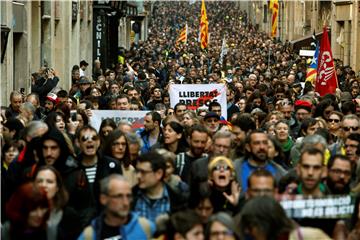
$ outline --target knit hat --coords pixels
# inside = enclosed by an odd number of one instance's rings
[[[235,169],[232,160],[229,159],[229,158],[222,156],[218,156],[211,160],[209,164],[208,165],[208,172],[210,176],[211,174],[217,165],[221,163],[225,163],[230,169],[233,174],[235,174]]]
[[[311,112],[312,108],[312,104],[307,101],[301,100],[296,100],[294,106],[295,104],[295,112],[299,110],[299,109],[303,109],[309,112]]]

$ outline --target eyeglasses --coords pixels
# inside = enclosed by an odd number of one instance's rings
[[[90,136],[91,135],[86,135],[81,137],[81,141],[84,142],[91,140],[92,141],[96,141],[100,138],[96,135]]]
[[[222,169],[225,171],[230,170],[230,167],[227,165],[216,165],[213,170],[216,171],[214,170],[220,171]]]
[[[347,132],[351,130],[350,129],[354,131],[356,131],[360,128],[358,127],[343,127],[342,129]]]
[[[330,122],[338,123],[341,121],[338,119],[328,119],[328,122],[332,123]]]
[[[345,176],[349,176],[351,175],[351,171],[347,170],[335,169],[330,169],[331,172],[337,175],[341,175],[343,174]]]

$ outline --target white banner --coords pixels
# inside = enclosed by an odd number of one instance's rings
[[[298,219],[305,218],[318,218],[329,219],[346,218],[350,218],[355,209],[354,208],[355,198],[349,195],[330,195],[320,198],[316,198],[302,199],[300,194],[298,198],[289,200],[287,199],[282,200],[280,203],[289,217]]]
[[[223,84],[171,84],[169,88],[170,102],[172,109],[176,104],[180,102],[185,104],[189,110],[196,110],[199,108],[208,107],[209,103],[213,101],[216,101],[220,103],[222,112],[222,116],[227,120],[227,109],[226,90],[226,86]]]
[[[118,125],[120,121],[127,121],[132,124],[132,128],[135,129],[143,127],[144,120],[145,114],[150,111],[135,111],[115,110],[92,110],[92,117],[90,118],[90,122],[91,126],[93,126],[98,132],[102,121],[107,118],[112,118],[115,122]]]

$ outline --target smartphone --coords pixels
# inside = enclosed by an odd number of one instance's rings
[[[77,119],[77,114],[76,110],[71,110],[70,113],[71,121],[76,121]]]

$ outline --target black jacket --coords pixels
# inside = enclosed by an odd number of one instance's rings
[[[39,96],[41,105],[43,105],[45,101],[47,94],[55,87],[56,87],[59,81],[59,78],[55,76],[54,78],[50,79],[46,79],[42,77],[37,80],[36,81],[31,87],[31,91],[38,94]]]
[[[77,210],[81,218],[80,223],[82,227],[86,226],[90,223],[91,219],[95,217],[101,210],[101,206],[99,202],[100,190],[100,186],[99,181],[104,178],[114,173],[121,174],[122,171],[120,166],[115,159],[110,158],[106,156],[102,156],[98,153],[98,159],[95,180],[93,184],[89,183],[86,175],[85,168],[81,163],[82,155],[80,154],[77,160],[77,166],[67,173],[64,179],[64,183],[69,193],[69,206]]]

